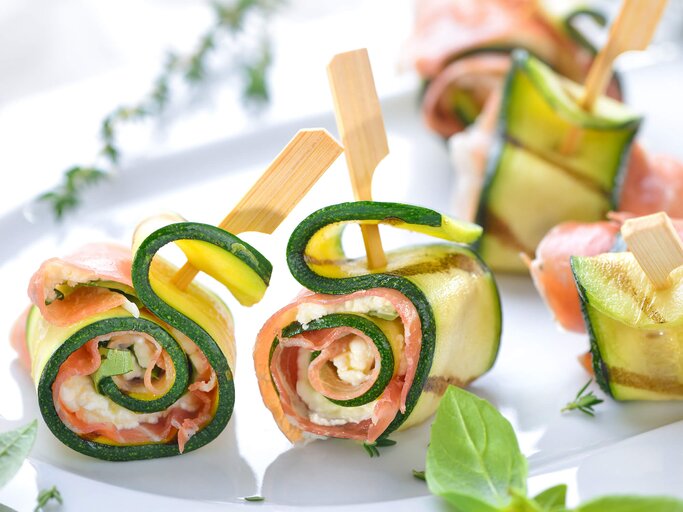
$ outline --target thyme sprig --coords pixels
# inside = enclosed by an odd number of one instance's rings
[[[55,485],[52,488],[40,491],[40,492],[37,498],[37,503],[34,512],[41,512],[50,501],[55,500],[59,505],[63,504],[63,500],[60,492]]]
[[[577,409],[578,410],[590,416],[594,416],[594,406],[604,402],[604,400],[598,398],[592,391],[586,392],[588,387],[592,382],[591,378],[579,391],[573,401],[567,403],[560,411],[563,412]]]
[[[384,447],[396,445],[396,441],[386,438],[380,438],[371,443],[366,441],[362,444],[365,450],[371,458],[378,457],[380,456],[379,448]]]
[[[160,72],[154,81],[151,90],[136,104],[119,106],[106,115],[101,122],[99,133],[101,146],[98,152],[98,164],[75,165],[64,171],[62,182],[54,188],[38,197],[38,201],[48,204],[55,218],[59,220],[79,205],[83,191],[88,187],[112,177],[120,163],[122,150],[118,142],[119,131],[124,125],[157,117],[165,111],[171,99],[171,87],[174,80],[181,80],[192,86],[197,86],[207,78],[209,57],[219,46],[223,37],[228,37],[235,56],[234,69],[240,76],[242,87],[242,98],[245,103],[264,104],[269,98],[267,75],[272,62],[271,42],[266,35],[254,51],[253,44],[241,37],[245,32],[248,20],[253,17],[265,22],[273,12],[285,0],[237,0],[229,3],[215,1],[211,5],[214,12],[214,21],[205,33],[201,35],[195,48],[190,54],[182,56],[174,52],[168,53]]]

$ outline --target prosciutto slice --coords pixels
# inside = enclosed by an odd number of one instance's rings
[[[260,389],[266,405],[272,412],[281,430],[293,442],[304,440],[304,433],[315,436],[346,438],[373,442],[381,435],[399,411],[405,411],[407,395],[413,383],[421,349],[421,325],[415,306],[401,293],[396,290],[385,288],[377,288],[344,295],[325,295],[306,291],[293,302],[275,313],[265,324],[258,335],[254,351],[254,359]],[[309,332],[290,338],[282,338],[282,329],[296,320],[298,306],[305,303],[323,306],[332,306],[363,297],[379,297],[390,302],[397,312],[403,327],[402,360],[396,363],[400,370],[395,374],[374,406],[371,417],[358,422],[349,422],[339,425],[322,425],[311,420],[307,405],[297,392],[297,383],[299,379],[299,350],[322,352],[309,367],[308,374],[313,376],[312,384],[321,388],[318,369],[341,351],[346,335],[355,334],[362,338],[361,333],[351,331],[346,326]],[[361,394],[365,388],[370,386],[377,376],[377,365],[366,384],[350,391],[337,390],[336,399],[348,399]],[[281,341],[271,354],[271,347],[276,336]]]

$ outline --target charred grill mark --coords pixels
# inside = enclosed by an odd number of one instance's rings
[[[412,276],[422,274],[430,274],[443,272],[447,272],[454,268],[460,269],[473,274],[480,275],[484,273],[483,269],[476,260],[466,255],[458,253],[449,253],[437,259],[418,263],[391,270],[387,273],[400,276]]]
[[[654,298],[645,294],[641,294],[627,273],[622,270],[620,266],[611,266],[610,270],[613,277],[612,281],[619,290],[631,296],[632,300],[637,304],[642,312],[652,320],[657,323],[664,323],[667,321],[660,312],[654,307]]]
[[[456,386],[462,388],[466,387],[473,379],[462,380],[455,377],[433,376],[429,376],[422,391],[433,393],[439,396],[443,395],[446,391],[449,385]]]
[[[635,388],[661,393],[675,395],[683,395],[683,383],[674,379],[657,378],[646,375],[639,374],[619,367],[609,367],[610,380],[614,383]]]
[[[475,275],[483,275],[484,271],[481,265],[473,258],[464,254],[456,253],[447,253],[440,257],[393,269],[389,269],[384,273],[404,277],[425,274],[447,272],[454,268],[468,272]],[[353,264],[359,260],[346,258],[337,260],[323,260],[314,258],[306,255],[305,260],[307,264],[316,265],[331,265],[342,266],[345,264]]]
[[[309,255],[305,253],[303,258],[306,263],[310,265],[324,266],[331,265],[340,266],[346,264],[350,264],[356,261],[356,260],[350,258],[330,259],[319,259]]]
[[[485,223],[488,234],[496,237],[504,244],[514,249],[515,251],[523,253],[527,255],[533,255],[535,251],[525,246],[516,236],[508,224],[495,214],[489,209],[487,209]]]
[[[507,143],[514,147],[519,148],[527,152],[537,158],[545,161],[551,164],[565,174],[589,189],[601,195],[609,200],[611,196],[611,191],[604,188],[603,186],[593,179],[567,165],[565,161],[561,158],[556,158],[549,154],[541,153],[526,145],[508,134],[505,134],[504,137]]]

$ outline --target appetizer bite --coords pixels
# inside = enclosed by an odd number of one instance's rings
[[[228,308],[215,294],[194,281],[182,291],[172,282],[177,268],[157,254],[168,243],[179,245],[194,268],[204,271],[226,287],[242,305],[249,306],[259,301],[268,287],[272,266],[261,254],[243,240],[218,227],[186,221],[177,216],[167,215],[143,221],[135,231],[132,250],[114,244],[91,244],[70,255],[45,261],[31,278],[29,290],[32,305],[16,325],[11,339],[36,384],[40,411],[48,427],[59,440],[76,451],[96,458],[118,461],[164,457],[194,450],[213,440],[225,428],[233,411],[235,347],[233,320]]]
[[[579,297],[573,276],[570,262],[571,256],[582,257],[597,256],[606,253],[616,253],[628,250],[620,234],[622,223],[633,216],[625,213],[610,213],[608,220],[590,223],[567,222],[560,224],[549,231],[539,244],[534,259],[528,261],[530,273],[537,288],[557,322],[564,329],[579,333],[586,333],[586,327],[581,310]],[[673,223],[678,233],[683,236],[683,222],[675,219]]]
[[[582,1],[492,0],[420,0],[417,4],[415,29],[407,49],[409,60],[425,82],[425,88],[422,109],[426,124],[437,133],[445,137],[458,133],[476,120],[491,94],[499,91],[510,68],[510,53],[517,48],[525,49],[564,76],[576,82],[583,82],[595,54],[595,49],[576,25],[580,17],[588,17],[601,26],[607,22],[602,14]],[[613,80],[608,92],[617,99],[621,96],[617,80]]]
[[[273,315],[260,330],[254,349],[254,361],[262,397],[284,434],[293,442],[323,436],[374,442],[398,430],[417,425],[432,415],[449,384],[465,386],[487,371],[495,362],[501,333],[500,303],[495,281],[486,266],[468,245],[482,235],[480,226],[454,220],[428,209],[404,204],[361,201],[330,206],[313,213],[294,230],[287,247],[287,260],[291,273],[306,289],[290,304]],[[372,225],[383,224],[440,238],[446,242],[401,248],[386,254],[386,268],[368,270],[366,258],[347,258],[342,248],[341,237],[346,224]]]
[[[477,199],[476,220],[484,229],[484,234],[478,244],[481,257],[496,270],[523,271],[525,267],[518,254],[533,254],[542,237],[555,225],[566,220],[585,221],[600,220],[617,205],[622,172],[626,165],[632,141],[642,119],[620,103],[605,97],[598,99],[591,113],[583,110],[577,100],[582,94],[582,87],[558,75],[542,62],[522,50],[513,54],[513,63],[505,85],[496,127],[485,161],[479,160],[479,166],[458,167],[459,174],[469,174],[464,182],[470,184],[469,190],[461,192]],[[573,131],[580,134],[576,147],[567,151],[563,147]],[[453,150],[466,149],[453,144]]]
[[[670,219],[663,213],[627,220],[622,228],[622,234],[631,251],[607,253],[591,257],[572,256],[571,263],[591,344],[592,363],[597,382],[605,392],[619,400],[660,400],[683,399],[683,376],[680,365],[681,299],[683,288],[683,245]]]

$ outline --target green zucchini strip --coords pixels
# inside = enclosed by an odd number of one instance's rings
[[[407,394],[405,412],[399,412],[381,435],[383,437],[400,428],[406,428],[426,419],[433,411],[449,383],[464,385],[488,370],[495,360],[500,338],[500,307],[497,289],[492,276],[478,256],[467,246],[480,236],[482,230],[476,225],[451,219],[429,209],[402,204],[360,201],[333,205],[317,211],[302,221],[292,233],[287,249],[287,261],[292,275],[305,287],[320,294],[345,295],[359,291],[386,288],[397,290],[413,304],[417,312],[422,332],[421,345],[413,383]],[[388,267],[379,271],[368,272],[364,258],[350,259],[344,253],[341,241],[343,229],[348,223],[379,223],[452,242],[412,246],[388,252]],[[389,365],[389,351],[381,348],[379,332],[374,335],[367,330],[370,325],[382,323],[371,312],[362,316],[352,313],[328,314],[303,326],[297,322],[281,326],[283,337],[332,326],[353,326],[367,333],[381,352],[387,353],[382,365],[382,372],[393,373],[399,361]],[[269,397],[279,392],[265,363],[271,361],[262,354],[272,354],[280,340],[277,332],[274,341],[270,332],[261,331],[254,356],[264,400],[290,439],[295,440],[281,421],[282,415]],[[344,406],[353,406],[371,401],[364,396],[363,401],[334,402]],[[380,377],[373,388],[377,388],[384,389],[384,381]],[[464,320],[466,314],[462,308],[468,309],[470,320]]]
[[[130,411],[147,413],[166,410],[183,395],[193,380],[193,367],[177,338],[174,329],[188,337],[206,357],[217,378],[212,418],[197,431],[185,444],[184,452],[192,451],[210,442],[225,428],[231,416],[234,404],[234,383],[230,365],[234,356],[234,345],[230,312],[220,299],[199,285],[192,283],[186,291],[179,290],[170,281],[176,269],[155,255],[167,244],[179,241],[195,256],[193,264],[211,275],[217,267],[227,268],[232,267],[252,276],[217,276],[227,287],[229,282],[238,287],[243,297],[250,294],[244,283],[261,282],[249,297],[248,302],[258,301],[268,284],[272,269],[270,263],[256,250],[237,237],[217,227],[189,222],[169,224],[156,230],[137,244],[132,264],[132,278],[136,301],[143,305],[138,319],[121,307],[101,313],[71,326],[61,328],[47,323],[36,306],[32,308],[27,323],[27,339],[32,358],[41,358],[32,366],[39,371],[38,394],[40,410],[50,430],[66,445],[89,456],[112,461],[138,460],[176,455],[180,452],[175,438],[167,442],[130,445],[121,445],[102,437],[94,438],[81,437],[62,422],[55,408],[52,387],[60,367],[72,353],[95,338],[105,339],[118,332],[137,332],[150,337],[159,343],[172,361],[175,378],[172,385],[162,396],[152,397],[131,396],[120,390],[111,375],[99,380],[98,391]],[[212,263],[212,268],[202,267],[201,254],[206,248],[213,258],[223,259]]]
[[[480,197],[477,221],[484,229],[484,234],[477,244],[481,257],[495,270],[524,272],[526,268],[519,253],[533,254],[542,237],[555,225],[568,220],[587,222],[602,219],[607,212],[617,207],[623,171],[627,163],[632,142],[642,119],[622,104],[604,97],[598,101],[593,113],[586,113],[575,100],[581,95],[581,86],[554,73],[550,68],[524,51],[516,51],[513,56],[513,64],[506,81],[496,135],[489,155],[484,186]],[[571,132],[580,133],[576,147],[570,154],[563,154],[562,147]]]

